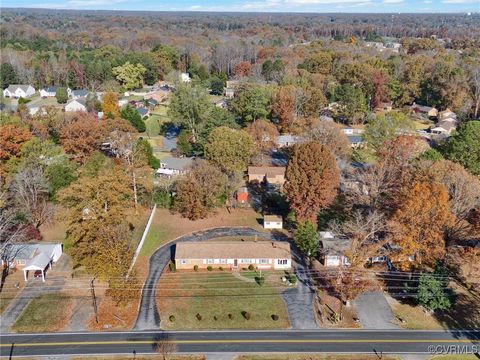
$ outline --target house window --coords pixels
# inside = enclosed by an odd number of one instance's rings
[[[214,259],[207,259],[207,264],[214,264]]]
[[[288,263],[287,259],[278,259],[277,262],[278,265],[287,265],[287,261]]]
[[[227,259],[221,259],[220,262],[222,264],[227,264]]]
[[[22,259],[20,259],[16,260],[17,264],[20,265],[24,265],[26,264],[26,260]]]
[[[186,265],[187,264],[187,260],[183,259],[182,258],[181,263],[182,265]]]
[[[259,264],[268,264],[268,259],[259,259]]]
[[[253,262],[252,261],[251,259],[241,259],[241,263],[245,264],[249,264]]]

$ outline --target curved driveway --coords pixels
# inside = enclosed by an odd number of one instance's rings
[[[156,287],[163,271],[168,264],[170,260],[174,258],[175,245],[180,242],[184,242],[203,241],[220,237],[231,236],[256,236],[269,240],[285,241],[281,235],[260,232],[250,228],[226,227],[205,230],[182,236],[169,243],[162,246],[151,256],[149,271],[142,293],[138,317],[133,330],[145,330],[158,329],[160,326],[160,315],[156,303]],[[314,317],[312,305],[313,292],[309,285],[309,280],[304,275],[304,266],[299,258],[294,253],[294,260],[297,264],[299,282],[297,287],[290,289],[283,293],[283,297],[286,302],[291,324],[294,329],[312,329],[317,327]]]

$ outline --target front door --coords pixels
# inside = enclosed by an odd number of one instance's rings
[[[234,266],[235,268],[238,267],[238,259],[234,259]]]

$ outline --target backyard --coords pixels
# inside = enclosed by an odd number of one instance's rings
[[[259,275],[252,272],[245,273],[246,276],[236,276],[229,272],[225,272],[217,269],[210,272],[167,272],[163,274],[158,285],[157,302],[162,319],[161,326],[165,329],[245,329],[249,328],[262,329],[283,329],[289,327],[288,315],[280,292],[287,287],[280,282],[283,272],[271,273],[266,273],[264,285],[260,286],[254,278]]]

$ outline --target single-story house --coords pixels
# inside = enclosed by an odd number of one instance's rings
[[[45,281],[45,272],[47,267],[51,268],[52,264],[57,262],[63,253],[63,244],[59,243],[25,243],[21,244],[13,244],[7,245],[8,258],[11,259],[9,264],[4,264],[2,259],[2,266],[6,265],[10,268],[20,269],[24,271],[24,278],[27,282],[28,275],[28,271],[41,271],[43,281]]]
[[[40,95],[42,98],[51,97],[55,97],[56,95],[57,87],[47,87],[40,90]]]
[[[249,182],[253,181],[264,182],[275,185],[283,185],[285,181],[285,175],[286,167],[277,167],[265,166],[261,167],[249,166],[248,169],[248,180]]]
[[[263,219],[264,228],[267,229],[282,229],[283,227],[283,220],[281,216],[279,215],[264,215],[264,221]]]
[[[72,99],[76,99],[86,97],[88,94],[88,90],[83,89],[79,89],[75,90],[67,89],[68,94]]]
[[[449,136],[455,129],[456,131],[456,122],[455,120],[451,121],[447,120],[442,120],[436,124],[436,126],[431,129],[431,133],[433,134],[440,135],[444,135]]]
[[[347,137],[351,147],[353,148],[357,148],[361,146],[363,143],[363,137],[362,135],[349,134]]]
[[[457,117],[456,113],[452,112],[448,107],[447,109],[438,113],[438,118],[440,121],[449,118],[456,120],[457,118]]]
[[[281,135],[277,137],[276,143],[278,148],[286,147],[294,145],[298,142],[298,136],[291,135],[289,134],[284,134],[286,135]]]
[[[181,73],[180,76],[180,80],[185,83],[189,83],[191,80],[190,75],[187,73]]]
[[[149,114],[149,110],[147,108],[143,107],[139,107],[138,106],[137,111],[140,115],[143,118]]]
[[[413,103],[411,107],[411,111],[415,113],[419,113],[425,115],[430,118],[439,116],[438,115],[438,111],[436,108],[427,106],[419,105],[415,103]]]
[[[158,100],[157,100],[154,98],[149,98],[147,101],[147,102],[149,106],[154,108],[155,107],[158,105]]]
[[[337,267],[340,266],[350,266],[350,262],[348,258],[345,254],[350,248],[350,240],[347,238],[339,237],[335,236],[332,232],[328,231],[319,231],[321,246],[320,254],[321,252],[321,259],[326,267],[327,266]]]
[[[30,85],[20,85],[17,84],[13,85],[9,85],[5,90],[4,88],[3,93],[4,97],[15,98],[24,98],[29,97],[35,94],[36,91],[34,87]]]
[[[232,88],[230,88],[226,87],[224,92],[225,96],[225,97],[229,98],[233,98],[235,94],[235,90]]]
[[[244,204],[244,205],[248,204],[249,200],[249,195],[248,188],[246,187],[240,187],[236,192],[236,199],[238,204]]]
[[[192,163],[194,158],[186,157],[180,158],[168,156],[160,160],[160,168],[156,172],[157,176],[164,176],[169,177],[181,175],[186,174],[187,170]]]
[[[86,98],[82,97],[84,98],[76,98],[69,100],[65,106],[65,112],[76,112],[78,111],[85,112],[87,111],[86,102]]]
[[[210,266],[213,267],[222,267],[225,269],[235,270],[248,267],[252,265],[259,269],[263,269],[286,270],[291,269],[291,255],[290,244],[287,242],[272,242],[263,240],[259,241],[237,242],[233,241],[227,242],[212,241],[196,242],[181,242],[176,245],[175,256],[175,264],[177,270],[193,270],[196,265],[201,269],[205,269]]]

